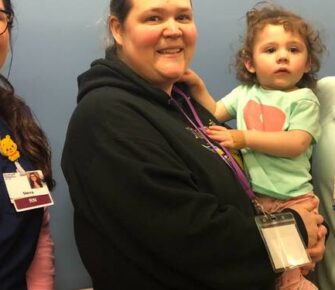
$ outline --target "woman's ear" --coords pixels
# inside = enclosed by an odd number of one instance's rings
[[[248,58],[249,59],[244,60],[244,64],[246,69],[251,73],[255,73],[256,70],[255,69],[252,59]]]
[[[114,16],[110,16],[109,23],[109,29],[111,34],[112,34],[115,44],[119,46],[122,45],[122,39],[123,41],[122,32],[122,28],[121,24],[118,19],[118,18]]]

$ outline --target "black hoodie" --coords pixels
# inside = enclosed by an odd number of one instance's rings
[[[75,231],[77,244],[83,261],[91,276],[95,290],[107,289],[127,290],[142,289],[154,290],[173,289],[211,289],[270,290],[276,277],[273,272],[264,246],[255,224],[253,208],[250,201],[230,169],[217,155],[208,149],[165,92],[152,86],[130,69],[109,51],[106,58],[95,61],[90,69],[79,77],[78,105],[70,121],[62,161],[62,167],[67,180],[75,212]],[[215,120],[205,109],[194,103],[202,120],[206,125]],[[185,107],[184,102],[177,97],[181,105]]]

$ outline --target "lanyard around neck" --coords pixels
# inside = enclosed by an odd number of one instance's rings
[[[237,162],[227,148],[226,148],[220,144],[220,148],[214,144],[209,138],[205,132],[205,128],[191,101],[190,102],[190,97],[186,95],[183,91],[174,86],[173,91],[184,98],[194,118],[195,122],[188,116],[178,102],[174,98],[171,94],[171,100],[194,128],[203,138],[206,142],[220,157],[232,170],[242,186],[249,198],[252,200],[255,198],[255,195],[251,188],[250,184],[246,176],[243,171],[240,167]],[[195,121],[197,124],[196,126]]]

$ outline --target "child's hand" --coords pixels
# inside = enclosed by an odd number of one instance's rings
[[[215,115],[216,109],[216,102],[209,93],[202,79],[193,71],[189,69],[188,69],[178,81],[178,82],[182,82],[186,83],[189,87],[192,98],[193,98],[204,107],[214,115]]]
[[[203,81],[200,77],[200,76],[196,74],[193,70],[189,69],[187,69],[183,75],[178,81],[179,82],[183,82],[187,84],[190,90],[191,95],[197,100],[199,101],[203,96],[208,94],[207,88],[206,87]]]
[[[187,69],[183,75],[178,81],[179,82],[183,82],[187,84],[192,91],[193,88],[198,89],[196,88],[200,88],[205,85],[199,75],[196,74],[193,70],[189,69]]]
[[[240,149],[246,147],[246,143],[243,131],[239,130],[230,130],[224,127],[220,126],[210,126],[206,131],[206,132],[210,138],[216,141],[217,141],[223,146],[227,148],[236,149]]]

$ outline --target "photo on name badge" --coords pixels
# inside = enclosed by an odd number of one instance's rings
[[[30,171],[26,173],[31,189],[35,189],[42,188],[46,185],[45,184],[43,177],[40,173],[39,171]]]

